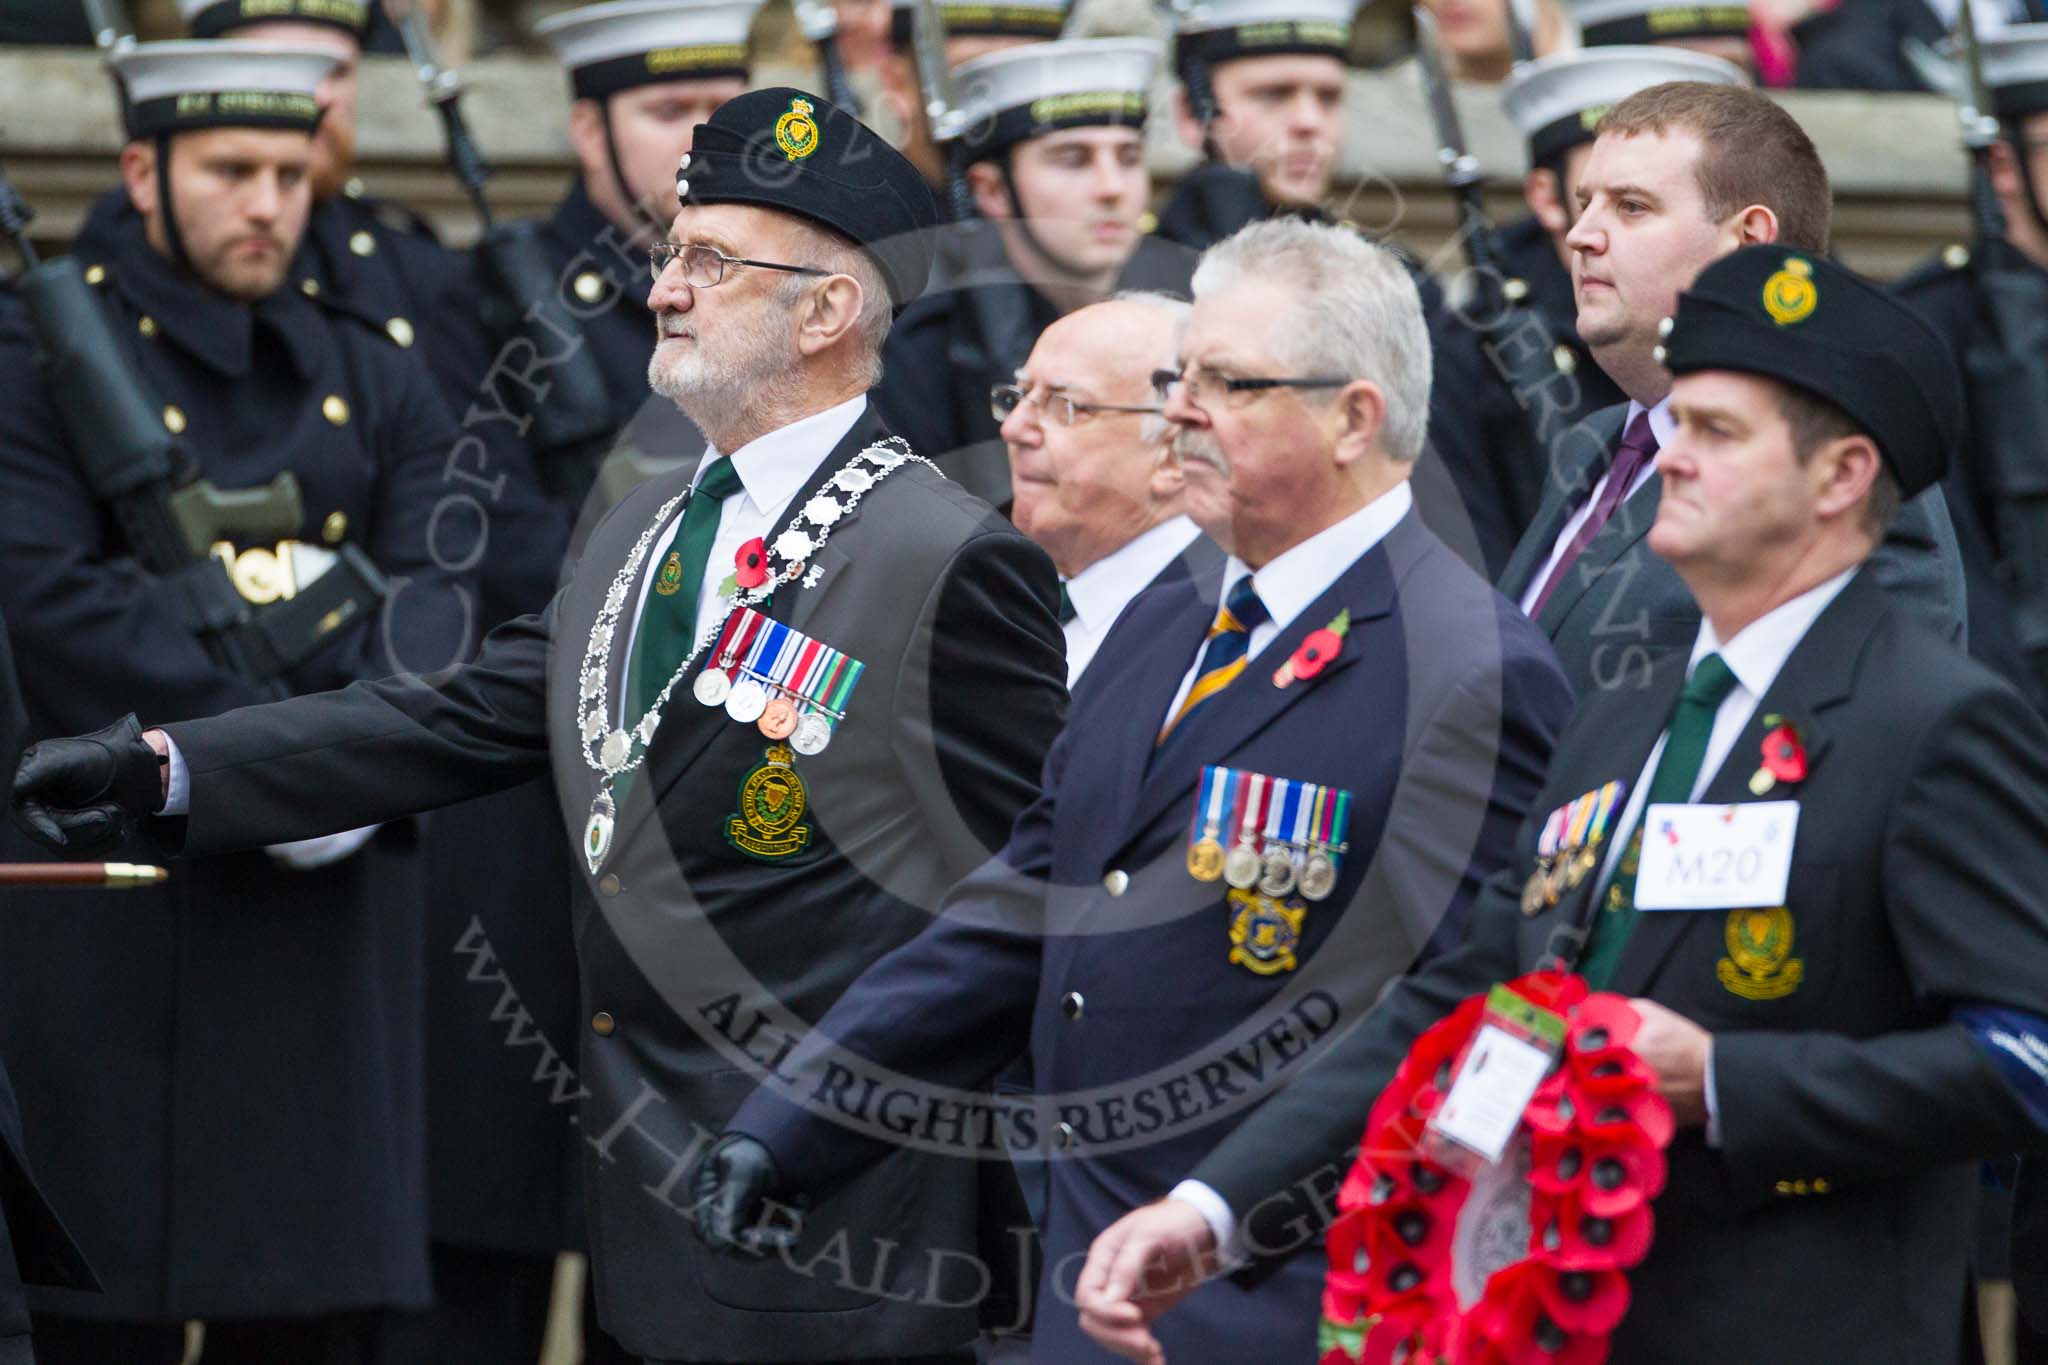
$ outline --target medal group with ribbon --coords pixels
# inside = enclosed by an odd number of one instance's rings
[[[894,437],[861,451],[827,481],[769,547],[766,572],[754,587],[734,586],[706,616],[696,642],[643,716],[630,725],[613,726],[608,693],[611,655],[620,618],[655,537],[690,495],[687,490],[664,503],[636,542],[610,586],[590,632],[579,674],[579,731],[586,762],[602,776],[585,829],[585,860],[593,875],[609,853],[617,815],[613,785],[642,764],[673,690],[715,640],[721,645],[717,671],[728,691],[706,705],[724,705],[736,719],[758,699],[760,708],[751,719],[761,725],[776,701],[774,725],[788,722],[790,747],[800,752],[823,751],[863,666],[807,639],[751,610],[766,602],[778,587],[802,577],[807,588],[817,576],[805,577],[806,560],[827,542],[833,529],[882,479],[909,462],[931,464]],[[724,653],[742,611],[755,620],[744,657],[736,650],[728,663]],[[762,660],[772,635],[782,658]],[[799,730],[815,750],[798,748]],[[794,676],[799,664],[805,664],[805,676]]]
[[[746,606],[729,613],[709,662],[693,684],[694,697],[706,707],[722,706],[734,721],[754,724],[769,741],[787,741],[796,754],[810,756],[824,752],[866,665]]]
[[[1616,779],[1551,812],[1539,834],[1537,867],[1525,884],[1521,902],[1522,913],[1532,916],[1557,903],[1564,893],[1579,886],[1599,865],[1600,849],[1612,822],[1621,813],[1626,784]]]
[[[1315,902],[1327,898],[1335,888],[1348,820],[1351,795],[1344,790],[1213,765],[1204,768],[1195,817],[1190,830],[1187,864],[1190,874],[1202,881],[1224,880],[1232,887],[1280,898],[1296,892]]]

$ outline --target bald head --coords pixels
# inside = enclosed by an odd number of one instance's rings
[[[1013,518],[1020,529],[1049,553],[1064,576],[1071,577],[1181,510],[1182,478],[1164,443],[1164,424],[1149,412],[1105,410],[1102,406],[1155,410],[1159,403],[1150,386],[1150,372],[1172,362],[1187,305],[1160,296],[1121,297],[1076,310],[1050,325],[1040,336],[1016,382],[1030,395],[1002,425],[1014,487]]]

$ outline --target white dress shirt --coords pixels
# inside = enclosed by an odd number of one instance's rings
[[[1567,521],[1557,537],[1548,556],[1525,590],[1519,603],[1525,614],[1533,616],[1535,603],[1573,539],[1589,519],[1614,474],[1612,463],[1594,484],[1584,501]],[[1660,449],[1670,442],[1677,429],[1670,411],[1670,399],[1668,395],[1648,411],[1650,427]],[[1643,487],[1656,468],[1653,458],[1637,472],[1620,502],[1625,502]],[[1645,409],[1637,402],[1630,400],[1622,428],[1624,432]]]
[[[867,405],[863,395],[758,437],[728,456],[744,487],[723,503],[718,529],[709,551],[695,613],[699,637],[718,628],[725,614],[725,600],[718,588],[732,573],[737,552],[752,539],[767,536],[821,464],[859,420]],[[679,509],[651,545],[622,646],[629,661],[645,599],[680,529],[684,509]],[[720,456],[715,447],[707,447],[697,470],[698,481]],[[629,727],[638,717],[625,715],[630,700],[622,694],[616,703],[620,727]]]
[[[720,584],[729,574],[739,547],[771,530],[826,457],[856,424],[867,406],[864,395],[772,431],[741,447],[729,456],[744,488],[723,503],[718,531],[710,550],[697,608],[700,633],[722,618]],[[640,610],[681,523],[680,510],[651,544],[623,647],[629,660]],[[189,814],[190,784],[189,769],[174,741],[169,743],[169,767],[164,816]],[[719,456],[715,449],[707,448],[698,470],[699,479]],[[628,698],[618,698],[619,723],[623,726],[632,720],[624,715]]]
[[[1737,680],[1717,710],[1704,757],[1689,798],[1695,801],[1726,761],[1760,701],[1815,621],[1857,572],[1853,567],[1769,611],[1724,643],[1704,618],[1688,663],[1688,671],[1709,653],[1718,653]],[[1211,1187],[1199,1181],[1183,1180],[1168,1195],[1196,1207],[1210,1226],[1225,1265],[1243,1261],[1243,1244],[1237,1220],[1227,1201]],[[1631,791],[1593,892],[1596,905],[1633,830],[1641,818],[1649,785],[1666,743],[1661,736],[1649,755]],[[1708,1117],[1706,1137],[1710,1146],[1720,1145],[1718,1111],[1710,1042],[1704,1080]]]
[[[1064,626],[1068,681],[1070,689],[1090,663],[1110,629],[1136,595],[1143,590],[1202,533],[1188,516],[1174,516],[1148,529],[1114,551],[1091,564],[1064,582],[1075,614]]]
[[[1360,557],[1374,547],[1412,508],[1413,496],[1405,480],[1359,510],[1292,547],[1255,572],[1234,554],[1228,558],[1223,573],[1221,603],[1242,578],[1251,575],[1256,593],[1268,612],[1268,619],[1250,632],[1246,658],[1255,658]],[[1159,725],[1175,715],[1194,684],[1207,641],[1198,649]]]

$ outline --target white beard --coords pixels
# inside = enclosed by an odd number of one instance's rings
[[[758,301],[758,306],[722,325],[717,350],[710,349],[691,319],[684,321],[689,338],[673,342],[662,340],[649,362],[648,379],[653,392],[671,401],[708,435],[730,430],[753,410],[772,400],[774,381],[785,375],[798,363],[790,334],[790,316],[777,291]]]

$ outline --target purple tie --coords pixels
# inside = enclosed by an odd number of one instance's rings
[[[1540,616],[1545,605],[1577,560],[1610,520],[1643,469],[1657,455],[1658,443],[1650,424],[1648,410],[1643,410],[1627,427],[1610,468],[1607,479],[1589,516],[1574,535],[1533,603],[1529,613],[1532,619]]]

